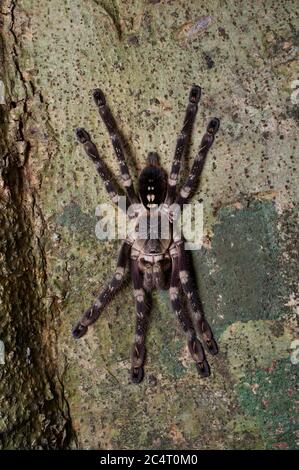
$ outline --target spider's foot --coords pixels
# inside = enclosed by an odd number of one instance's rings
[[[216,355],[218,352],[218,347],[216,342],[213,337],[209,340],[205,340],[205,342],[204,342],[208,351],[211,355]]]
[[[78,323],[72,331],[74,338],[78,339],[85,335],[87,331],[88,327],[83,325],[80,323]]]
[[[205,360],[202,362],[196,363],[196,367],[199,374],[202,378],[205,378],[210,376],[210,368],[208,363],[205,358]]]
[[[77,128],[75,132],[77,138],[80,143],[84,144],[89,141],[90,141],[90,137],[87,131],[83,128]]]
[[[207,128],[207,132],[210,134],[214,135],[218,132],[220,125],[220,120],[218,118],[214,117],[209,123]]]
[[[138,384],[139,383],[143,380],[144,374],[144,369],[141,365],[141,367],[132,367],[131,370],[131,379],[132,383]]]
[[[188,347],[191,355],[193,359],[196,363],[203,363],[205,360],[205,354],[202,346],[201,343],[197,338],[193,336],[190,339],[188,342]]]
[[[133,383],[139,383],[142,381],[144,374],[143,363],[144,365],[146,351],[145,348],[144,344],[135,342],[133,345],[131,353],[132,366],[131,369],[131,379]]]
[[[209,324],[205,318],[201,318],[198,324],[198,327],[201,333],[203,338],[204,344],[208,352],[212,355],[216,355],[218,352],[218,347],[216,342],[214,338],[213,339],[213,334]]]
[[[199,102],[201,95],[201,87],[197,85],[193,85],[190,92],[189,97],[189,101],[192,103],[196,104]]]
[[[106,100],[103,92],[99,89],[95,89],[93,92],[93,98],[97,106],[104,106],[106,104]]]
[[[134,368],[138,368],[142,366],[145,360],[145,354],[146,352],[144,344],[142,344],[134,343],[132,348],[131,355],[132,367]]]

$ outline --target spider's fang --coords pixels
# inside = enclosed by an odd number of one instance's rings
[[[104,106],[106,104],[106,100],[104,95],[102,91],[99,89],[95,89],[93,92],[93,98],[97,106]]]

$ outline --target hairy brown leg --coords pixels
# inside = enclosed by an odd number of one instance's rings
[[[193,326],[192,321],[189,316],[184,310],[179,296],[180,292],[179,263],[178,257],[175,255],[172,259],[172,269],[170,286],[169,291],[170,300],[172,309],[177,317],[183,329],[187,336],[188,346],[191,356],[195,362],[198,372],[201,377],[208,377],[210,374],[210,370],[209,365],[206,359],[204,350],[196,335],[196,332]]]
[[[144,370],[143,366],[144,364],[146,351],[145,344],[146,335],[151,304],[151,300],[149,294],[143,289],[143,276],[139,269],[137,260],[131,260],[131,269],[134,291],[134,296],[136,300],[136,317],[135,338],[131,352],[131,379],[133,383],[139,383],[143,380]]]
[[[213,336],[213,334],[208,322],[205,318],[201,303],[195,286],[190,273],[186,254],[184,250],[184,243],[183,241],[177,244],[178,260],[178,264],[179,276],[182,288],[194,313],[195,325],[199,332],[202,336],[204,343],[209,353],[213,355],[217,355],[218,349],[217,344]]]
[[[119,290],[123,283],[125,270],[126,265],[129,258],[131,249],[131,245],[125,242],[121,246],[119,253],[116,270],[114,275],[112,279],[102,291],[90,308],[87,310],[85,312],[75,326],[72,333],[75,338],[81,338],[87,332],[88,326],[95,322],[99,317],[104,308],[105,308],[115,293]]]
[[[118,191],[112,181],[112,174],[103,161],[100,156],[96,146],[91,140],[89,133],[83,128],[77,128],[76,131],[76,136],[79,142],[82,144],[85,151],[87,155],[94,164],[99,175],[102,179],[109,196],[113,203],[117,204],[119,197]]]
[[[129,199],[132,204],[139,203],[139,200],[135,192],[133,184],[125,158],[122,146],[120,135],[114,118],[108,106],[103,92],[99,89],[95,89],[93,92],[93,97],[99,111],[99,113],[109,133],[112,144],[119,163],[120,170],[123,183],[126,192]]]
[[[183,126],[179,135],[177,141],[175,152],[173,160],[169,178],[168,177],[167,194],[165,203],[169,205],[173,203],[175,198],[176,192],[176,187],[180,170],[182,158],[187,149],[198,108],[198,103],[200,99],[201,93],[201,89],[198,85],[193,85],[190,91],[189,98],[189,102],[186,111]]]
[[[182,207],[182,205],[186,203],[191,196],[198,183],[199,178],[202,171],[207,154],[212,145],[214,141],[215,135],[219,131],[220,122],[218,118],[213,118],[208,124],[206,132],[203,137],[201,143],[199,151],[195,159],[190,172],[177,197],[175,203]]]

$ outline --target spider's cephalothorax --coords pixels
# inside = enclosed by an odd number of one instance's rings
[[[160,167],[157,154],[153,153],[150,153],[147,159],[147,164],[145,168],[141,171],[138,182],[139,188],[139,193],[142,204],[148,209],[155,206],[163,203],[165,199],[167,188],[167,175],[165,171]]]
[[[72,331],[75,338],[80,338],[87,332],[88,326],[96,321],[107,304],[124,283],[126,266],[129,262],[136,303],[136,332],[131,354],[131,378],[134,383],[138,383],[142,380],[145,357],[145,338],[151,302],[150,294],[153,289],[168,289],[171,306],[187,336],[188,348],[201,377],[208,377],[210,371],[203,347],[197,335],[200,335],[208,352],[215,355],[218,351],[211,329],[204,315],[199,297],[190,270],[183,238],[174,236],[172,206],[181,207],[190,200],[192,192],[197,184],[208,152],[213,143],[215,135],[219,128],[219,119],[213,118],[208,125],[190,172],[178,193],[177,184],[182,158],[188,145],[201,94],[200,86],[193,85],[191,89],[183,126],[178,138],[171,169],[169,177],[160,165],[157,154],[149,153],[146,164],[140,174],[138,182],[138,191],[136,195],[125,159],[117,126],[101,90],[95,90],[93,95],[101,117],[108,130],[120,167],[121,176],[128,203],[133,212],[130,216],[132,229],[122,244],[119,253],[116,270],[114,276],[92,305],[82,316]],[[119,198],[110,173],[100,156],[88,133],[80,127],[76,132],[77,138],[83,145],[86,153],[94,163],[112,201],[117,204]],[[188,314],[181,300],[182,295],[186,298],[193,313],[193,318]]]

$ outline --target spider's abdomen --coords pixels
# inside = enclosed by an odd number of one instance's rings
[[[135,239],[132,245],[131,253],[131,257],[137,260],[139,269],[143,276],[143,286],[146,291],[150,291],[154,289],[164,289],[167,284],[169,269],[171,265],[169,250],[172,243],[172,226],[166,214],[158,209],[149,211],[145,211],[138,217],[136,222]]]

